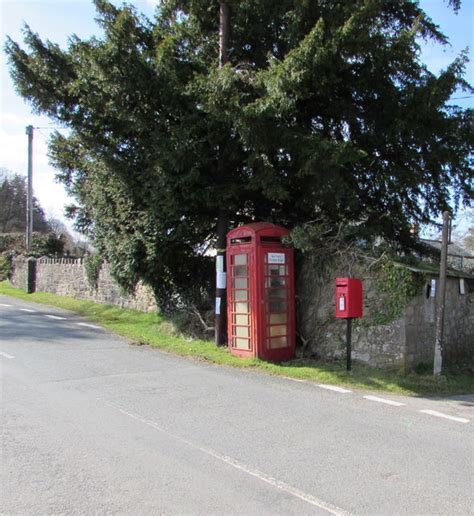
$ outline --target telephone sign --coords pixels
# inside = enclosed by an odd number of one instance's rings
[[[277,264],[284,264],[285,262],[285,254],[283,253],[268,253],[268,263]]]

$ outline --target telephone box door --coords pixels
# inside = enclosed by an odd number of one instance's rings
[[[293,259],[292,250],[288,249],[268,250],[264,248],[262,253],[263,263],[263,298],[265,302],[263,306],[262,327],[264,334],[262,340],[265,347],[263,354],[269,359],[280,360],[288,359],[293,357],[295,344],[294,331],[294,290],[292,278],[293,266]]]
[[[228,287],[229,291],[228,316],[230,320],[228,321],[229,341],[231,349],[244,356],[253,354],[253,344],[251,318],[252,307],[250,286],[250,274],[252,258],[249,250],[243,249],[239,249],[236,254],[230,256],[228,271],[229,271],[230,281]]]

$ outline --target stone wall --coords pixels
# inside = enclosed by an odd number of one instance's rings
[[[412,299],[402,312],[399,317],[385,324],[374,324],[368,327],[367,322],[372,308],[385,301],[383,296],[378,293],[374,284],[374,275],[370,267],[353,264],[350,270],[339,264],[329,267],[321,276],[309,262],[302,264],[299,278],[297,304],[298,330],[304,353],[325,359],[345,357],[346,341],[346,320],[335,318],[335,278],[350,276],[361,279],[364,286],[364,319],[353,322],[352,342],[353,358],[377,367],[395,369],[406,373],[420,364],[433,364],[438,290],[432,298],[430,291],[431,280],[437,278],[433,274],[413,272],[414,277],[423,278],[425,282],[418,296]],[[464,279],[465,293],[460,294],[460,277],[447,277],[444,337],[445,346],[443,352],[446,364],[472,359],[474,352],[474,279]]]
[[[28,289],[28,271],[27,260],[24,256],[19,256],[12,259],[12,268],[10,278],[10,283],[17,288],[27,291]]]
[[[436,287],[434,297],[430,290],[431,282],[436,276],[424,273],[425,282],[419,295],[410,301],[400,316],[386,324],[368,325],[354,322],[353,335],[353,358],[377,367],[390,368],[405,372],[409,371],[421,363],[433,363],[438,292]],[[346,321],[334,317],[334,278],[349,276],[361,278],[364,285],[364,313],[366,322],[372,307],[385,301],[376,291],[373,274],[370,267],[353,264],[350,269],[329,267],[324,275],[317,277],[309,261],[301,266],[297,293],[298,321],[298,333],[303,346],[302,352],[322,358],[341,358],[345,355]],[[36,266],[36,291],[53,293],[147,312],[158,310],[150,287],[138,285],[133,295],[125,295],[111,276],[108,267],[105,263],[100,271],[96,288],[90,287],[82,260],[42,258],[38,260]],[[472,359],[474,352],[474,279],[464,279],[465,293],[460,293],[460,277],[448,277],[445,310],[445,338],[444,361],[448,363]],[[13,260],[12,285],[27,290],[27,261],[20,256]]]
[[[322,359],[339,359],[346,355],[346,320],[335,318],[335,277],[356,277],[362,280],[364,292],[364,318],[370,314],[370,306],[378,301],[374,286],[374,274],[369,267],[354,263],[348,268],[344,261],[331,263],[321,274],[318,264],[314,264],[310,258],[301,264],[297,288],[297,321],[299,337],[304,343],[304,352]],[[353,358],[377,367],[405,370],[405,321],[403,316],[387,324],[366,327],[360,325],[358,321],[353,321],[352,342]]]
[[[99,274],[96,288],[90,285],[85,270],[83,259],[59,259],[41,258],[36,261],[36,292],[47,292],[79,299],[90,300],[98,303],[115,305],[120,307],[136,309],[145,312],[156,311],[157,308],[152,289],[142,284],[137,285],[135,292],[131,295],[125,294],[112,277],[107,264],[103,264]],[[27,262],[24,257],[15,257],[12,262],[13,268],[11,283],[15,286],[26,290],[27,280]]]
[[[474,280],[464,280],[464,294],[461,293],[459,277],[447,277],[444,325],[444,342],[443,357],[447,364],[472,359],[474,352]],[[438,305],[438,288],[435,289],[435,295],[431,296],[431,280],[438,281],[435,275],[426,275],[426,283],[421,294],[412,301],[405,311],[404,317],[406,326],[406,366],[408,370],[421,363],[431,363],[433,359],[436,328],[436,316]]]

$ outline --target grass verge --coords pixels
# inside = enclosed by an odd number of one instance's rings
[[[177,333],[171,323],[158,313],[146,313],[46,293],[27,294],[23,291],[12,287],[8,282],[4,281],[0,283],[0,294],[39,303],[57,307],[72,311],[100,324],[105,328],[117,334],[129,338],[137,345],[149,345],[179,355],[198,359],[217,364],[246,369],[252,369],[276,375],[313,382],[342,385],[354,388],[367,389],[407,395],[447,395],[467,393],[474,393],[474,379],[472,375],[464,373],[447,373],[439,380],[435,380],[430,373],[402,375],[392,371],[377,369],[357,362],[353,363],[353,370],[350,374],[345,371],[345,364],[341,362],[327,364],[305,359],[298,359],[280,364],[274,364],[255,359],[241,359],[230,354],[227,348],[217,348],[212,341],[191,340]]]

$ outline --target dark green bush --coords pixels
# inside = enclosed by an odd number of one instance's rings
[[[0,281],[2,281],[8,279],[11,271],[11,263],[9,257],[4,255],[0,255]]]
[[[92,254],[86,257],[84,261],[84,265],[87,279],[89,286],[95,289],[97,288],[97,284],[100,271],[103,263],[103,259],[100,255],[96,253],[97,254]]]

